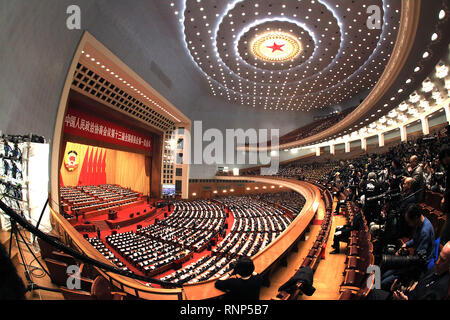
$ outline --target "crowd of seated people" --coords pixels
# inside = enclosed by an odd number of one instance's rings
[[[263,249],[280,235],[288,226],[291,222],[290,218],[286,216],[282,210],[272,205],[257,199],[258,196],[238,196],[234,197],[226,197],[215,199],[228,209],[235,218],[230,233],[225,236],[211,252],[211,253],[181,269],[161,278],[162,280],[179,283],[194,283],[218,278],[232,269],[232,263],[241,257],[252,257]]]
[[[223,208],[218,205],[218,204],[203,200],[197,200],[189,202],[179,201],[174,203],[174,209],[172,214],[167,218],[154,224],[141,229],[137,232],[157,240],[176,244],[197,252],[202,251],[211,240],[219,234],[224,234],[226,215]]]
[[[65,211],[70,212],[74,215],[85,213],[92,211],[112,208],[137,201],[141,195],[138,192],[116,185],[107,184],[109,185],[83,186],[79,186],[75,187],[67,186],[60,187],[61,200],[61,204]]]
[[[101,239],[97,238],[87,238],[88,242],[104,256],[110,261],[113,263],[119,268],[125,271],[129,271],[129,269],[125,266],[123,262],[121,262],[119,258],[115,257],[115,256],[110,249],[108,249]]]
[[[294,217],[300,213],[304,206],[306,199],[300,194],[296,192],[292,191],[287,191],[289,192],[268,193],[257,195],[255,197],[256,199],[274,204],[291,212]]]
[[[188,255],[190,251],[174,245],[157,241],[135,233],[130,231],[131,232],[119,233],[106,236],[106,242],[128,261],[145,274],[153,274],[158,272],[160,268],[169,264]]]
[[[295,130],[281,137],[280,138],[280,143],[286,143],[298,140],[303,139],[316,134],[324,130],[329,128],[343,119],[356,108],[349,108],[343,111],[315,121],[310,124]]]

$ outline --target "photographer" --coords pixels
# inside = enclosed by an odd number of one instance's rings
[[[252,260],[247,257],[242,257],[236,262],[232,273],[223,277],[214,284],[216,289],[226,292],[225,299],[238,300],[259,300],[259,295],[263,280],[262,276],[254,272],[255,268]]]
[[[405,236],[409,233],[409,227],[405,220],[405,216],[406,212],[410,205],[419,203],[418,196],[418,192],[414,192],[413,186],[415,182],[413,178],[408,177],[404,179],[402,187],[402,196],[401,200],[396,207],[397,207],[398,219],[395,235],[398,237]]]
[[[422,275],[419,280],[411,285],[407,284],[403,284],[398,281],[394,282],[389,291],[375,289],[371,291],[368,297],[369,300],[424,300],[428,299],[437,300],[442,300],[447,297],[450,278],[450,242],[447,242],[441,251],[435,266]]]
[[[361,212],[359,211],[354,215],[353,219],[350,224],[347,224],[343,226],[339,227],[336,228],[336,231],[334,235],[332,247],[334,250],[329,254],[336,254],[340,253],[340,242],[348,242],[349,236],[350,238],[351,231],[357,230],[361,230],[364,225],[364,223]]]
[[[415,230],[413,236],[409,241],[402,245],[401,249],[396,253],[397,257],[400,253],[405,252],[405,249],[412,248],[413,250],[413,255],[419,255],[420,257],[424,257],[423,262],[420,258],[421,265],[426,267],[432,259],[434,243],[434,230],[430,221],[422,215],[422,209],[416,204],[411,204],[408,208],[405,215],[405,220],[408,225]],[[390,269],[383,273],[381,284],[381,288],[385,290],[391,287],[394,282],[409,266],[405,264],[404,268],[396,269]]]

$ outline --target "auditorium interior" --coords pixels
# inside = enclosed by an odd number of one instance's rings
[[[446,300],[450,299],[450,5],[447,0],[145,0],[39,0],[0,0],[0,62],[0,247],[1,251],[0,300],[196,300],[219,301],[241,297],[234,289],[223,289],[225,285],[250,283],[260,301],[309,300]],[[247,277],[238,266],[252,265]]]

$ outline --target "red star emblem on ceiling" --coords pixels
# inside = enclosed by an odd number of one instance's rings
[[[283,51],[282,47],[286,44],[278,45],[277,45],[275,41],[273,45],[274,46],[268,46],[266,47],[272,49],[272,53],[275,53],[273,52],[280,50],[278,51]]]

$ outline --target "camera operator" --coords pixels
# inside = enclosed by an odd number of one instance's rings
[[[398,281],[394,282],[389,291],[375,289],[371,291],[368,297],[369,300],[423,300],[427,299],[442,300],[447,297],[450,278],[450,242],[447,242],[441,251],[438,259],[434,267],[430,269],[419,278],[419,280],[406,288],[402,288],[403,284]]]
[[[232,273],[227,275],[216,281],[215,288],[222,291],[226,292],[225,299],[244,300],[259,300],[260,289],[263,282],[262,276],[254,272],[255,268],[252,260],[247,257],[242,257],[236,262]]]
[[[365,198],[363,210],[365,216],[368,223],[372,222],[380,213],[381,208],[380,207],[378,199],[370,200],[370,199],[380,195],[382,190],[380,185],[377,180],[377,176],[375,172],[369,172],[367,181],[363,182],[362,187],[361,185],[362,193]]]
[[[413,255],[418,255],[424,258],[421,264],[424,268],[428,265],[432,259],[434,243],[434,230],[430,221],[422,215],[422,210],[418,204],[410,204],[405,215],[405,221],[410,227],[414,229],[414,233],[412,238],[408,242],[404,243],[396,255],[403,253],[409,248],[413,248]],[[390,269],[384,272],[382,277],[381,286],[382,289],[386,290],[391,287],[393,283],[409,266],[405,264],[404,268],[397,269]]]
[[[450,221],[449,223],[450,215],[450,148],[448,145],[444,145],[440,151],[439,156],[439,161],[445,172],[445,190],[443,198],[441,203],[443,211],[447,218],[444,226],[442,229],[440,237],[441,237],[441,243],[445,243],[450,240]]]

